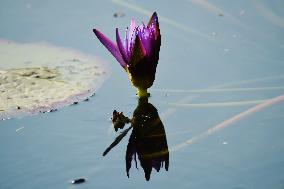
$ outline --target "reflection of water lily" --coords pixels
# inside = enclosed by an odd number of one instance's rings
[[[114,111],[112,120],[116,131],[120,128],[123,128],[125,124],[131,123],[130,127],[124,130],[117,136],[112,144],[104,151],[103,156],[107,155],[111,150],[113,148],[118,145],[131,129],[133,129],[127,146],[126,154],[125,158],[126,162],[126,169],[127,175],[129,178],[129,173],[133,159],[136,163],[137,168],[137,156],[144,171],[146,180],[149,180],[153,167],[158,173],[163,165],[167,171],[168,170],[169,164],[169,154],[165,130],[162,121],[161,121],[156,108],[152,104],[148,103],[148,98],[139,98],[139,102],[133,114],[133,118],[131,119],[128,118],[121,112]]]
[[[147,102],[144,98],[143,101],[140,100],[139,104],[133,114],[132,124],[133,130],[131,134],[127,148],[126,155],[126,169],[128,177],[129,175],[129,171],[131,167],[131,163],[134,158],[136,163],[136,156],[137,154],[141,166],[144,170],[146,180],[149,180],[153,168],[159,171],[161,167],[165,166],[165,169],[168,170],[169,164],[169,155],[166,136],[163,124],[160,119],[156,108],[151,104]]]
[[[143,97],[147,96],[147,89],[152,86],[155,79],[156,68],[158,61],[161,42],[161,37],[159,27],[158,18],[155,12],[150,19],[149,23],[147,25],[143,24],[137,27],[134,19],[131,20],[130,27],[126,29],[125,40],[122,42],[117,28],[116,31],[116,44],[109,39],[96,29],[93,30],[96,35],[103,45],[107,48],[120,64],[127,72],[132,83],[138,90],[138,96]]]

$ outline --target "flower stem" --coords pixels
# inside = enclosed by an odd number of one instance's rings
[[[147,89],[145,89],[137,88],[137,96],[140,98],[150,97],[149,96],[148,92],[147,94]]]

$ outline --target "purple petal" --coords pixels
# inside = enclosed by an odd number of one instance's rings
[[[142,24],[139,28],[139,30],[138,34],[140,39],[142,43],[144,48],[145,48],[147,54],[148,56],[151,52],[151,46],[150,31],[146,26]]]
[[[153,159],[151,163],[153,168],[156,169],[156,170],[158,173],[161,167],[161,162],[157,159]]]
[[[154,23],[158,22],[158,17],[156,12],[154,12],[151,17],[147,25],[148,27],[152,24],[156,24]]]
[[[129,37],[130,39],[133,38],[134,34],[135,36],[136,25],[135,21],[132,17],[130,26],[129,31]]]
[[[137,63],[146,56],[146,51],[138,35],[137,34],[135,40],[131,54],[130,60],[130,64],[134,66]]]
[[[125,33],[125,44],[126,52],[129,58],[129,47],[128,43],[129,39],[129,31],[128,26]]]
[[[130,52],[132,50],[134,42],[135,42],[136,32],[136,28],[137,30],[135,21],[132,17],[131,22],[128,32],[128,52]]]
[[[116,40],[118,47],[119,50],[121,54],[124,61],[127,62],[128,62],[128,56],[124,47],[123,46],[119,33],[118,28],[116,28]]]
[[[157,13],[155,12],[154,12],[149,21],[147,26],[150,27],[148,28],[154,27],[155,35],[156,38],[159,34],[160,35],[159,25]]]
[[[123,59],[121,53],[120,53],[118,48],[116,44],[115,44],[109,39],[99,31],[95,29],[93,29],[93,31],[97,37],[100,41],[108,50],[116,59],[120,64],[121,66],[125,68],[126,67],[126,63]]]

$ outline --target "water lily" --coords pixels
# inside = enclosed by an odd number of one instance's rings
[[[151,87],[155,79],[156,68],[158,63],[160,47],[161,43],[161,38],[158,19],[156,12],[154,12],[146,26],[143,22],[140,26],[137,26],[134,19],[131,20],[130,27],[126,29],[125,38],[123,42],[121,39],[119,33],[118,28],[116,28],[116,44],[106,37],[106,36],[96,29],[93,29],[94,33],[100,41],[109,51],[116,59],[124,69],[127,73],[131,82],[138,89],[136,94],[140,97],[144,97],[148,96],[147,89]]]

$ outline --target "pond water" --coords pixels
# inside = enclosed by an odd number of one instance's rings
[[[57,46],[75,49],[102,58],[112,68],[112,73],[90,100],[49,113],[13,119],[0,122],[0,188],[9,189],[20,188],[24,189],[39,188],[155,188],[230,188],[234,189],[261,188],[284,188],[284,114],[283,98],[284,88],[284,20],[284,2],[279,0],[267,1],[218,1],[194,0],[166,1],[110,0],[106,1],[88,0],[82,2],[74,1],[46,1],[24,0],[18,1],[1,1],[0,12],[1,21],[0,38],[20,42],[47,42]],[[153,170],[149,182],[145,179],[143,170],[138,159],[138,171],[133,163],[127,178],[125,156],[131,131],[105,156],[101,155],[118,135],[112,127],[111,119],[113,110],[121,111],[130,118],[137,106],[135,92],[122,68],[94,36],[92,29],[97,28],[114,40],[115,27],[119,27],[121,32],[128,26],[133,16],[138,21],[147,20],[153,11],[157,11],[160,21],[162,44],[155,82],[150,90],[151,96],[148,100],[158,112],[163,125],[169,150],[169,170],[162,169],[158,172]],[[79,185],[72,185],[71,181],[76,178],[85,178],[86,182]]]

